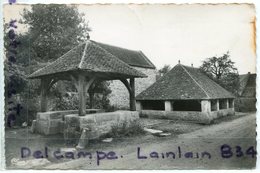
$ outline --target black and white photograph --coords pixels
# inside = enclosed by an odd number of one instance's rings
[[[54,4],[18,4],[15,0],[3,5],[3,21],[4,113],[3,118],[4,147],[5,169],[10,170],[158,170],[226,170],[255,169],[257,157],[256,136],[256,28],[255,5],[250,3],[216,4],[133,4]]]

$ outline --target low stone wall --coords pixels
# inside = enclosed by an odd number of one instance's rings
[[[63,133],[64,125],[64,116],[70,114],[77,114],[78,112],[78,110],[65,110],[63,111],[56,111],[42,112],[38,112],[36,118],[36,120],[33,120],[33,127],[32,132],[41,133],[39,134],[49,135]],[[103,110],[95,109],[89,109],[85,112],[89,113],[98,112],[103,112]]]
[[[146,110],[141,110],[140,113],[140,117],[158,119],[168,119],[186,121],[193,122],[203,124],[209,124],[213,122],[213,120],[219,117],[229,115],[234,114],[234,109],[230,108],[232,109],[228,109],[217,111],[207,113],[203,112],[187,111],[164,111]]]
[[[212,119],[215,119],[226,116],[233,115],[235,114],[234,108],[230,108],[226,109],[223,109],[218,111],[214,111],[210,112],[210,115]]]
[[[76,114],[66,115],[65,118],[64,132],[79,129],[76,131],[82,131],[83,129],[87,130],[87,133],[86,138],[89,139],[94,139],[98,138],[102,135],[108,133],[111,129],[113,125],[119,124],[124,122],[129,123],[135,120],[139,119],[139,113],[136,111],[118,111],[114,112],[100,113],[93,114],[89,114],[85,116],[81,116],[81,117]]]
[[[108,133],[111,129],[112,126],[117,124],[125,122],[129,123],[134,120],[139,119],[139,113],[136,111],[118,111],[114,112],[105,113],[91,114],[83,117],[79,117],[80,129],[88,129],[88,133],[87,138],[90,139],[94,139],[99,137],[104,134]]]
[[[188,121],[205,124],[209,124],[211,121],[211,120],[210,116],[206,113],[191,111],[187,112],[177,111],[162,111],[146,110],[142,110],[140,114],[140,117],[144,117],[156,119],[168,119],[175,120]]]
[[[135,120],[139,119],[139,112],[135,111],[115,111],[117,112],[99,113],[93,114],[89,114],[85,116],[81,116],[81,117],[76,114],[66,115],[65,117],[63,133],[64,131],[64,138],[67,142],[77,138],[78,143],[77,148],[85,148],[88,143],[88,141],[92,139],[96,139],[105,134],[109,133],[111,130],[113,125],[116,125],[122,123],[129,123]]]

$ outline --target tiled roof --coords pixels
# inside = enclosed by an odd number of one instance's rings
[[[167,73],[152,85],[144,91],[139,94],[136,98],[136,100],[172,100],[205,99],[231,98],[234,98],[234,96],[226,90],[209,78],[204,74],[199,71],[199,69],[178,64],[172,70]]]
[[[144,74],[136,70],[126,63],[121,60],[120,59],[103,48],[100,45],[93,41],[89,40],[77,46],[56,60],[50,64],[38,70],[29,76],[29,78],[39,78],[48,75],[53,75],[55,74],[76,71],[80,70],[86,72],[93,72],[106,74],[110,74],[111,76],[140,77],[147,77]]]
[[[142,51],[136,51],[127,49],[114,46],[102,43],[96,42],[94,42],[109,52],[123,61],[128,64],[132,66],[147,68],[155,69],[155,67],[153,63],[144,55]]]

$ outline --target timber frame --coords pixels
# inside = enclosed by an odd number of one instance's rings
[[[81,43],[54,61],[50,64],[36,71],[27,77],[30,79],[41,79],[41,102],[40,107],[42,112],[48,111],[48,94],[50,89],[57,81],[62,80],[67,80],[73,82],[78,92],[79,96],[79,115],[83,117],[86,113],[86,97],[88,93],[90,100],[90,106],[92,109],[94,102],[94,95],[95,89],[100,82],[112,80],[120,80],[126,87],[129,92],[130,104],[130,110],[134,111],[136,110],[135,103],[135,78],[142,78],[147,77],[145,74],[133,68],[127,63],[122,60],[121,59],[125,52],[125,49],[117,48],[113,51],[114,50],[108,50],[102,47],[102,45],[105,46],[89,39],[82,43]],[[121,51],[120,55],[116,53],[118,49]],[[136,56],[135,52],[132,56]]]
[[[67,73],[66,78],[64,78],[60,76],[55,76],[49,77],[51,76],[42,77],[41,80],[41,95],[40,108],[41,112],[45,112],[48,111],[48,94],[51,88],[54,84],[60,80],[67,80],[72,81],[76,88],[78,92],[79,98],[79,116],[84,116],[86,113],[86,98],[87,94],[89,94],[90,102],[90,108],[93,108],[94,100],[94,92],[95,88],[100,82],[108,80],[120,80],[126,87],[129,93],[130,107],[131,112],[136,110],[135,97],[135,81],[134,77],[130,77],[128,81],[127,79],[129,78],[120,76],[117,78],[118,77],[111,78],[111,76],[103,75],[90,75],[87,73],[80,72],[78,73],[74,73],[68,74]]]

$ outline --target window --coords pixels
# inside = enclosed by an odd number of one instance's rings
[[[220,99],[219,102],[219,109],[227,109],[227,99]]]
[[[229,108],[233,108],[233,99],[228,99],[229,103]]]
[[[165,108],[164,101],[150,100],[144,100],[146,101],[141,101],[143,111],[144,110],[165,110]]]
[[[219,101],[215,100],[210,100],[211,102],[211,111],[217,111],[217,102]]]
[[[201,111],[201,104],[199,100],[176,100],[172,102],[173,111]]]

